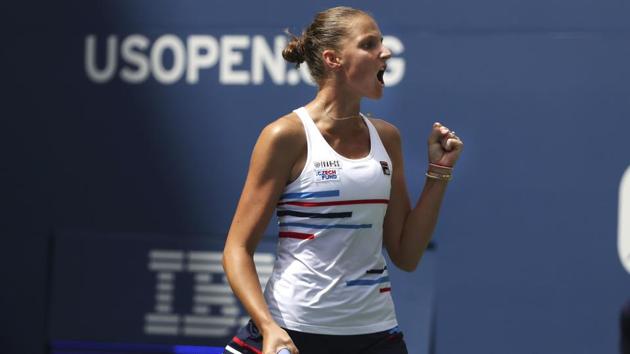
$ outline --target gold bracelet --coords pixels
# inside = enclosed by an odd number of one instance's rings
[[[427,171],[425,174],[427,178],[443,181],[449,182],[448,181],[452,180],[453,177],[452,174],[439,174],[432,172]]]

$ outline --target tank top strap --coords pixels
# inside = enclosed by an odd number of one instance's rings
[[[368,128],[370,136],[371,146],[371,154],[376,158],[384,158],[391,163],[391,160],[387,151],[381,139],[377,129],[369,119],[365,115],[361,114],[362,117]]]
[[[319,130],[309,114],[305,107],[301,107],[294,110],[300,119],[304,127],[307,139],[307,142],[309,149],[328,145],[325,141]]]

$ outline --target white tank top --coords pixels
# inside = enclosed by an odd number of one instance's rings
[[[382,252],[383,222],[390,194],[392,166],[391,161],[374,126],[367,118],[362,117],[370,132],[370,153],[363,158],[349,159],[337,153],[326,141],[304,107],[295,110],[305,129],[308,151],[304,169],[296,180],[286,186],[277,206],[279,237],[276,260],[272,274],[265,288],[265,297],[273,317],[280,326],[293,330],[309,333],[345,335],[364,334],[388,330],[397,325],[387,267]]]

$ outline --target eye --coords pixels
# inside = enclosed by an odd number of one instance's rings
[[[374,47],[375,46],[375,42],[374,40],[370,40],[365,42],[360,46],[365,49],[370,49]]]

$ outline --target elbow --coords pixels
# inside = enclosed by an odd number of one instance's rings
[[[389,251],[389,257],[392,263],[399,269],[406,272],[412,272],[416,270],[422,256],[403,254],[396,252]]]
[[[232,245],[226,244],[223,251],[221,261],[222,266],[224,271],[227,275],[232,268],[238,267],[241,263],[250,259],[253,261],[253,253],[251,253],[245,248],[238,245]]]
[[[419,260],[417,261],[409,261],[405,262],[399,261],[398,262],[394,261],[394,263],[396,267],[403,271],[408,272],[412,272],[416,270],[418,266],[419,262]]]
[[[222,267],[225,274],[228,266],[227,265],[227,263],[228,255],[226,250],[228,249],[226,247],[223,251],[221,261]]]
[[[410,264],[408,265],[402,265],[398,266],[398,268],[406,272],[410,273],[416,270],[417,268],[417,264]]]
[[[402,270],[408,273],[414,272],[417,268],[417,265],[412,265],[414,266],[405,267],[407,268],[402,268]]]
[[[224,248],[221,261],[224,272],[227,274],[227,273],[234,258],[234,251],[233,247],[229,247],[227,244]]]

